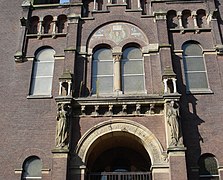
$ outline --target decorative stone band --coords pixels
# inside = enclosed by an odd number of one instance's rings
[[[79,98],[74,100],[73,105],[74,116],[82,117],[85,116],[111,116],[115,117],[128,116],[142,116],[159,115],[163,115],[164,113],[164,100],[161,98],[152,98],[152,99],[144,97],[136,97],[132,98],[128,97],[122,98],[95,98],[91,97],[93,98]]]

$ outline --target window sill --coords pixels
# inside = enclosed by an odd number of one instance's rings
[[[172,32],[186,33],[187,32],[193,32],[197,33],[202,32],[207,32],[211,31],[211,28],[170,28],[169,30]]]
[[[214,92],[212,90],[208,89],[205,89],[201,90],[188,90],[187,89],[186,94],[190,95],[191,94],[195,95],[204,94],[214,94]]]
[[[29,37],[33,37],[38,39],[46,37],[46,38],[49,37],[53,38],[62,37],[67,35],[67,33],[56,33],[54,34],[50,33],[48,34],[28,34],[25,36]]]
[[[27,99],[52,99],[53,96],[51,95],[29,95],[28,94]]]

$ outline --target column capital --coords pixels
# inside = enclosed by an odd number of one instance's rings
[[[113,54],[114,63],[115,62],[120,62],[121,58],[121,54]]]

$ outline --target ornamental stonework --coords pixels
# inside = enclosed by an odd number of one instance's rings
[[[143,40],[145,44],[148,44],[147,39],[147,38],[140,28],[134,25],[129,23],[125,23],[121,22],[123,23],[112,23],[104,26],[97,30],[93,35],[91,39],[90,43],[94,43],[93,42],[103,38],[104,36],[104,38],[114,42],[117,46],[118,45],[123,41],[127,39],[135,39],[135,38]]]

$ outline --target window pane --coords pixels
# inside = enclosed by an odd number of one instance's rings
[[[54,63],[55,62],[43,62],[45,63],[38,62],[40,63],[36,62],[34,65],[33,74],[33,76],[51,76],[53,75]]]
[[[144,93],[145,89],[144,88],[144,76],[142,75],[135,76],[137,75],[133,76],[124,76],[122,80],[122,86],[124,93],[137,93],[135,94],[140,93]]]
[[[113,76],[107,76],[105,77],[101,77],[93,78],[92,81],[93,92],[91,93],[109,93],[113,92]]]
[[[110,49],[102,48],[104,49],[100,49],[95,52],[93,56],[93,59],[96,60],[112,60],[113,58],[112,57],[112,53]]]
[[[103,48],[96,51],[93,56],[92,73],[92,92],[93,94],[97,93],[101,93],[108,94],[113,92],[113,63],[112,52],[110,49],[106,48]]]
[[[52,83],[52,77],[44,77],[40,78],[33,78],[32,81],[31,94],[38,95],[51,95]]]
[[[208,87],[206,72],[195,72],[193,73],[187,73],[186,75],[186,79],[188,87],[188,89],[192,90],[193,89],[207,89]]]
[[[111,61],[94,61],[93,64],[93,76],[100,75],[112,75],[113,73],[113,62]]]
[[[42,162],[38,159],[37,159],[30,161],[28,165],[27,166],[26,173],[27,171],[27,177],[41,177]]]
[[[190,55],[197,56],[202,56],[203,54],[202,55],[202,50],[200,46],[198,44],[192,43],[187,43],[189,44],[185,44],[183,47],[185,57],[186,56],[192,56]]]
[[[188,71],[205,71],[204,63],[203,61],[203,57],[185,57],[184,61],[185,63],[184,62],[185,70]]]
[[[39,158],[35,157],[30,157],[32,158],[29,158],[24,162],[23,169],[22,179],[29,179],[37,177],[41,178],[42,174],[41,172],[42,168],[42,162]]]
[[[36,60],[39,61],[54,61],[54,59],[55,51],[52,49],[44,49],[40,51],[36,56]]]
[[[183,55],[184,67],[186,82],[187,90],[195,90],[200,91],[198,90],[208,89],[207,74],[206,70],[205,65],[202,48],[201,47],[199,44],[195,43],[188,43],[183,45],[183,51],[184,49]]]
[[[51,95],[52,81],[54,66],[54,59],[55,51],[52,49],[44,49],[37,53],[33,66],[32,79],[30,91],[31,96],[32,95]]]
[[[123,59],[141,59],[142,57],[142,53],[140,49],[139,48],[131,47],[126,49],[125,49],[123,53]]]
[[[121,67],[122,65],[122,74],[143,74],[143,63],[142,59],[140,60],[122,60],[121,65],[122,63]]]

